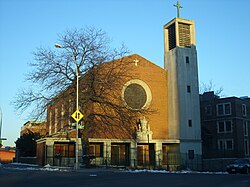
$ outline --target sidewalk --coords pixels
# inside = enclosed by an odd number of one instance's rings
[[[24,170],[43,171],[53,171],[72,172],[83,172],[90,173],[109,172],[118,172],[123,170],[124,171],[123,169],[115,167],[108,167],[104,166],[100,167],[93,167],[87,168],[83,166],[76,170],[72,167],[68,167],[52,166],[48,165],[42,166],[32,164],[18,163],[9,163],[7,164],[0,164],[0,168],[7,169],[20,170]]]

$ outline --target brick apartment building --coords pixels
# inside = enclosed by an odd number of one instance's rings
[[[24,136],[23,135],[31,132],[34,133],[39,133],[42,137],[46,135],[46,121],[28,121],[21,127],[20,136]]]
[[[250,141],[250,98],[246,97],[239,98],[237,97],[231,97],[221,98],[215,95],[214,92],[206,92],[200,96],[201,118],[202,139],[203,155],[204,159],[217,161],[221,164],[222,160],[226,164],[237,158],[249,157],[249,153],[250,147],[249,143]]]

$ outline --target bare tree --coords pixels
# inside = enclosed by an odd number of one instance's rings
[[[203,83],[205,82],[200,83],[200,87],[199,85],[200,91],[199,90],[200,94],[202,94],[206,92],[214,91],[214,94],[221,97],[222,95],[223,97],[223,87],[216,88],[216,86],[213,82],[211,79],[209,83]]]
[[[122,103],[120,90],[125,81],[132,77],[130,70],[131,66],[123,57],[130,52],[122,45],[120,49],[111,49],[109,46],[110,40],[103,31],[92,27],[87,27],[81,30],[66,31],[64,34],[59,36],[58,43],[65,49],[53,49],[41,47],[34,52],[35,61],[29,64],[33,70],[27,76],[27,81],[32,83],[31,89],[21,89],[14,101],[14,105],[18,111],[23,111],[32,106],[33,107],[32,114],[37,119],[45,116],[47,109],[51,110],[56,107],[64,105],[66,112],[64,121],[71,117],[70,109],[74,103],[76,79],[76,69],[73,58],[77,63],[77,70],[80,76],[79,101],[80,109],[84,114],[84,118],[81,123],[85,125],[84,133],[90,136],[98,135],[107,137],[109,136],[132,135],[134,130],[135,121],[139,115],[149,111],[144,110],[136,111],[127,107]],[[112,63],[115,59],[116,63]]]
[[[54,98],[71,85],[73,84],[76,77],[75,65],[72,59],[75,58],[78,63],[78,68],[80,75],[83,75],[95,66],[123,56],[129,52],[124,46],[119,50],[109,48],[110,41],[105,32],[100,29],[97,29],[93,27],[87,27],[79,30],[68,30],[63,35],[59,35],[58,43],[59,43],[67,50],[61,50],[42,47],[39,48],[33,53],[34,57],[34,61],[28,65],[32,66],[32,71],[26,76],[26,80],[31,83],[31,87],[28,89],[21,89],[13,102],[16,109],[20,111],[23,111],[32,106],[33,106],[32,114],[37,118],[42,116],[46,110],[47,104]]]

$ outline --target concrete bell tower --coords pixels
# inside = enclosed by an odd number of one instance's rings
[[[178,17],[172,20],[164,26],[164,67],[168,74],[168,117],[169,139],[176,139],[180,140],[180,152],[183,153],[191,154],[191,158],[195,154],[202,155],[201,144],[200,110],[199,101],[198,74],[197,56],[194,21],[179,18],[179,8],[183,8],[179,6],[178,11]]]

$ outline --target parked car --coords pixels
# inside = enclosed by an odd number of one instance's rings
[[[249,159],[238,159],[236,160],[231,164],[226,167],[226,171],[229,173],[250,173],[250,163]]]

